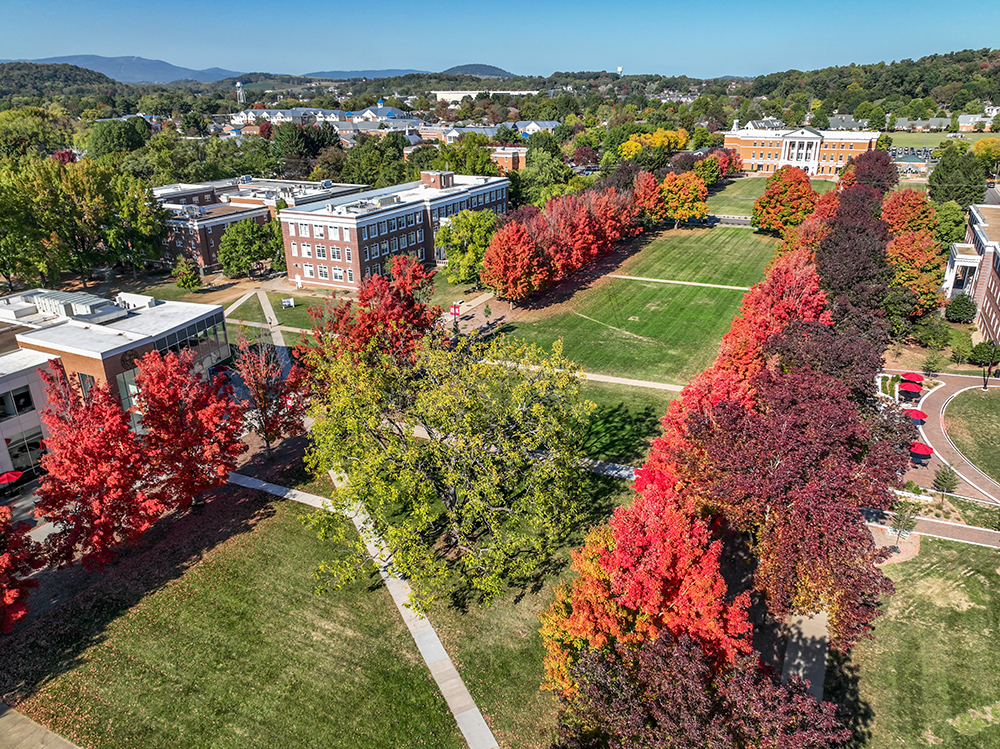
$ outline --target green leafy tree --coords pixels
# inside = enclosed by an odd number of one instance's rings
[[[592,404],[581,399],[578,366],[563,357],[558,342],[550,353],[524,342],[502,336],[485,341],[461,338],[452,347],[426,343],[409,362],[374,350],[361,359],[348,354],[308,358],[311,380],[327,384],[312,396],[313,445],[307,461],[315,471],[341,473],[347,480],[330,501],[337,514],[361,506],[388,549],[391,568],[412,582],[415,602],[425,606],[438,594],[460,589],[477,591],[488,600],[503,594],[510,582],[531,576],[578,522],[581,505],[579,486],[580,439]],[[341,515],[322,511],[311,516],[310,525],[324,538],[338,539],[338,557],[323,564],[316,575],[335,586],[367,573],[363,548],[346,533]]]
[[[946,308],[946,317],[948,321],[960,323],[971,323],[975,317],[977,310],[977,304],[975,300],[972,296],[963,293],[958,295],[952,299]]]
[[[160,242],[166,235],[166,222],[169,218],[169,212],[163,208],[152,192],[143,182],[129,174],[119,174],[112,179],[111,192],[115,220],[107,228],[107,245],[117,258],[132,265],[134,278],[136,278],[136,265],[147,258],[152,258],[160,254]]]
[[[464,210],[450,218],[450,222],[441,226],[435,237],[435,246],[445,248],[447,260],[446,272],[449,283],[454,284],[474,282],[478,281],[482,266],[483,257],[497,229],[497,215],[491,211],[480,211]]]
[[[433,168],[442,170],[447,169],[458,174],[470,175],[499,176],[498,166],[490,160],[489,140],[485,135],[474,133],[464,135],[455,143],[447,145],[441,147],[432,164]]]
[[[935,235],[938,241],[946,248],[955,243],[960,243],[964,241],[967,221],[965,213],[960,205],[952,199],[936,207],[936,214],[937,224]]]
[[[145,145],[146,140],[128,120],[111,120],[93,123],[87,143],[87,156],[96,159],[111,153],[124,152],[131,152]]]
[[[72,145],[72,127],[67,118],[49,110],[29,106],[10,109],[0,112],[0,156],[17,157],[32,155],[47,155]]]
[[[277,255],[279,250],[275,246],[274,230],[271,226],[258,224],[252,217],[230,225],[223,235],[219,243],[218,259],[226,276],[230,278],[235,278],[246,275],[253,263],[269,259]]]
[[[173,268],[173,274],[176,279],[176,283],[179,288],[187,290],[194,290],[202,287],[202,279],[195,264],[190,260],[183,256],[179,256]]]
[[[963,209],[973,204],[982,203],[985,197],[986,179],[981,160],[972,151],[967,151],[963,154],[955,147],[949,146],[944,152],[940,161],[928,178],[930,196],[937,203],[945,203],[953,200]]]
[[[330,180],[336,182],[342,182],[342,173],[347,161],[347,155],[343,149],[338,146],[331,146],[320,151],[316,164],[308,178],[313,181]]]
[[[971,337],[968,331],[953,331],[951,346],[951,358],[954,363],[961,364],[966,363],[971,355],[973,345]]]
[[[957,491],[958,487],[958,475],[950,465],[944,464],[937,470],[934,480],[934,488],[943,493],[953,493]]]
[[[969,357],[969,363],[985,369],[991,369],[998,361],[998,355],[1000,355],[1000,346],[994,343],[987,341],[983,341],[974,346]]]
[[[935,378],[946,364],[944,356],[940,352],[932,351],[926,355],[922,364],[922,370],[928,378]]]
[[[527,141],[528,152],[529,158],[533,152],[540,151],[544,151],[557,160],[562,161],[562,151],[558,140],[550,133],[544,131],[540,131],[530,135]]]
[[[525,202],[537,203],[541,197],[543,190],[553,185],[566,183],[573,172],[559,159],[552,157],[545,149],[538,149],[527,154],[527,166],[518,172],[521,197]]]
[[[890,531],[896,534],[897,538],[897,547],[900,540],[904,535],[907,536],[915,529],[920,509],[920,503],[912,500],[900,499],[895,504],[892,519],[890,526]]]

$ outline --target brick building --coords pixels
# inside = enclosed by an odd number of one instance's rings
[[[280,211],[289,280],[299,286],[327,288],[356,288],[364,276],[384,273],[390,256],[406,253],[429,265],[446,261],[443,253],[435,250],[434,235],[443,220],[463,210],[491,210],[498,214],[506,213],[508,201],[508,179],[501,177],[466,176],[440,171],[421,172],[422,180],[300,207],[290,207]]]
[[[353,194],[365,189],[365,185],[301,181],[261,179],[245,176],[239,178],[191,184],[180,183],[154,188],[154,196],[172,215],[166,223],[167,234],[163,241],[162,263],[172,265],[181,254],[194,262],[203,274],[222,270],[217,258],[219,243],[227,227],[234,223],[250,218],[262,225],[275,217],[277,203],[282,199],[290,206],[306,205],[333,197]]]
[[[501,173],[504,174],[510,171],[518,171],[526,166],[527,147],[519,147],[506,146],[502,147],[491,147],[490,160],[497,165]]]
[[[970,205],[965,242],[952,245],[946,270],[943,290],[948,299],[965,292],[977,301],[977,313],[974,321],[982,338],[1000,343],[1000,206],[992,205]]]
[[[803,127],[788,129],[739,129],[737,120],[732,130],[725,133],[724,147],[736,149],[748,171],[771,173],[786,165],[799,167],[810,175],[833,177],[846,165],[849,158],[874,149],[880,133],[873,131],[855,131],[817,130],[810,127]]]

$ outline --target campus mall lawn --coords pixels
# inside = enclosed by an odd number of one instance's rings
[[[765,192],[767,177],[747,176],[727,182],[725,186],[709,194],[707,201],[710,215],[741,216],[752,216],[754,202]],[[835,187],[835,182],[828,180],[812,179],[812,188],[821,194]]]
[[[341,591],[317,597],[310,572],[331,550],[296,520],[306,507],[280,501],[268,502],[253,493],[256,513],[250,528],[193,557],[191,564],[121,612],[109,618],[100,602],[83,604],[40,645],[61,652],[67,670],[55,670],[18,709],[80,745],[97,749],[134,747],[247,748],[304,747],[357,749],[421,746],[455,749],[465,746],[454,721],[378,575]],[[108,617],[106,626],[94,632],[90,620]],[[188,523],[187,534],[199,532]],[[202,521],[213,512],[206,506]]]
[[[876,621],[875,638],[856,646],[851,658],[859,676],[859,700],[853,700],[853,714],[871,735],[864,749],[914,748],[940,745],[948,749],[983,749],[1000,746],[1000,648],[996,646],[997,623],[1000,618],[1000,562],[996,550],[924,537],[920,538],[920,553],[914,560],[886,566],[885,572],[893,581],[897,591],[889,600],[885,614]],[[826,699],[838,698],[837,669],[827,669]]]
[[[948,436],[963,455],[978,468],[996,481],[1000,481],[1000,452],[996,449],[1000,438],[1000,391],[994,389],[984,392],[978,387],[958,394],[947,406],[945,414],[945,426]]]
[[[586,381],[581,389],[582,396],[595,403],[596,409],[591,416],[590,424],[584,439],[583,448],[589,458],[638,466],[644,461],[648,454],[651,440],[662,433],[661,421],[671,401],[680,396],[678,392],[592,381]]]

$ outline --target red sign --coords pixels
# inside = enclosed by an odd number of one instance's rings
[[[450,314],[457,317],[461,314],[460,309],[460,304],[456,303],[452,303],[450,310]]]

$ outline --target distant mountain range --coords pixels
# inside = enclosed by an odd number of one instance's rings
[[[167,83],[180,80],[194,80],[208,83],[241,75],[240,72],[216,68],[197,70],[176,66],[163,61],[137,57],[106,57],[94,55],[73,55],[23,61],[50,64],[69,64],[99,72],[121,83]],[[5,60],[1,62],[16,62],[13,60]]]
[[[413,74],[424,74],[431,71],[427,71],[410,69],[384,69],[382,70],[362,70],[340,71],[322,71],[307,73],[303,75],[307,77],[334,80],[342,80],[362,78],[384,78],[401,76]]]

